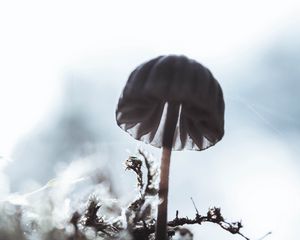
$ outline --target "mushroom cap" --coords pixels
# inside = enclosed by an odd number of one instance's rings
[[[187,149],[190,150],[203,150],[217,143],[224,136],[224,103],[222,90],[219,84],[208,69],[199,63],[182,55],[169,55],[165,56],[160,56],[144,63],[137,67],[130,75],[118,103],[116,111],[116,120],[118,125],[136,139],[143,141],[157,147],[162,147],[162,139],[166,115],[166,111],[168,103],[179,103],[180,105],[177,123],[175,130],[172,149],[177,150]]]

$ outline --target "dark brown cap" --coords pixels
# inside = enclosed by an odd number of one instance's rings
[[[162,147],[162,138],[165,127],[165,118],[167,105],[171,103],[179,104],[177,124],[175,130],[172,148],[176,150],[188,149],[193,150],[203,150],[217,143],[224,136],[224,101],[221,87],[210,71],[205,67],[196,61],[181,55],[168,55],[158,57],[142,64],[135,69],[130,75],[119,101],[116,112],[116,116],[117,124],[136,139],[143,141],[157,147]]]

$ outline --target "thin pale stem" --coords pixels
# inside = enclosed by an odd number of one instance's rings
[[[167,220],[168,198],[169,172],[170,166],[170,162],[171,154],[176,126],[178,120],[179,108],[179,103],[170,103],[169,101],[168,105],[167,114],[164,129],[162,143],[163,147],[160,171],[159,197],[160,204],[158,206],[158,211],[156,227],[156,240],[168,240],[167,231]]]
[[[167,148],[164,147],[162,153],[161,165],[160,170],[160,174],[159,195],[159,199],[160,203],[158,206],[158,211],[156,227],[156,239],[159,240],[163,240],[167,239],[167,219],[168,199],[168,195],[169,175],[170,163],[171,153],[171,149]]]

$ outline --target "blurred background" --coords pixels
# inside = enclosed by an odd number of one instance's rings
[[[183,151],[174,153],[170,171],[169,219],[174,218],[176,209],[183,216],[194,217],[195,211],[190,196],[194,200],[200,212],[204,214],[212,206],[220,207],[227,220],[242,220],[244,226],[243,233],[253,239],[257,239],[272,230],[271,240],[281,239],[298,240],[300,216],[300,177],[299,173],[300,113],[300,2],[291,0],[265,1],[216,1],[47,1],[31,1],[7,1],[0,4],[0,199],[4,199],[15,193],[27,193],[40,188],[50,180],[64,174],[74,177],[95,168],[110,176],[116,195],[129,198],[134,194],[135,180],[133,175],[124,171],[123,161],[140,146],[159,159],[161,151],[136,141],[116,126],[115,109],[120,94],[130,72],[142,62],[163,54],[184,54],[201,62],[211,70],[223,88],[226,106],[225,135],[222,141],[212,148],[201,152]],[[240,239],[210,224],[199,226],[190,226],[195,235],[195,239]]]

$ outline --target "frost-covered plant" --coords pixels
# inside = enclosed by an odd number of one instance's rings
[[[25,201],[20,195],[17,201],[2,201],[0,207],[0,240],[92,240],[112,239],[125,240],[129,239],[136,240],[151,240],[155,239],[155,219],[158,200],[158,178],[159,174],[158,165],[154,158],[140,149],[135,156],[131,156],[125,161],[126,169],[133,171],[136,175],[138,188],[139,192],[135,199],[125,205],[120,203],[109,189],[108,185],[109,179],[98,176],[97,184],[90,189],[89,194],[81,194],[85,197],[75,195],[72,199],[72,190],[64,191],[64,195],[58,199],[65,198],[65,202],[60,205],[57,199],[59,184],[53,181],[42,189],[47,193],[38,195],[30,201]],[[240,231],[242,227],[241,222],[230,223],[225,221],[219,208],[214,207],[209,210],[206,215],[201,216],[195,206],[196,214],[194,218],[180,217],[177,210],[175,219],[167,222],[167,231],[169,238],[174,240],[183,239],[193,239],[193,234],[182,225],[197,224],[201,224],[204,222],[211,222],[217,224],[227,231],[233,234],[238,234],[247,239]],[[67,216],[60,218],[62,213]],[[75,181],[78,187],[79,181]],[[89,186],[89,183],[83,187]]]

